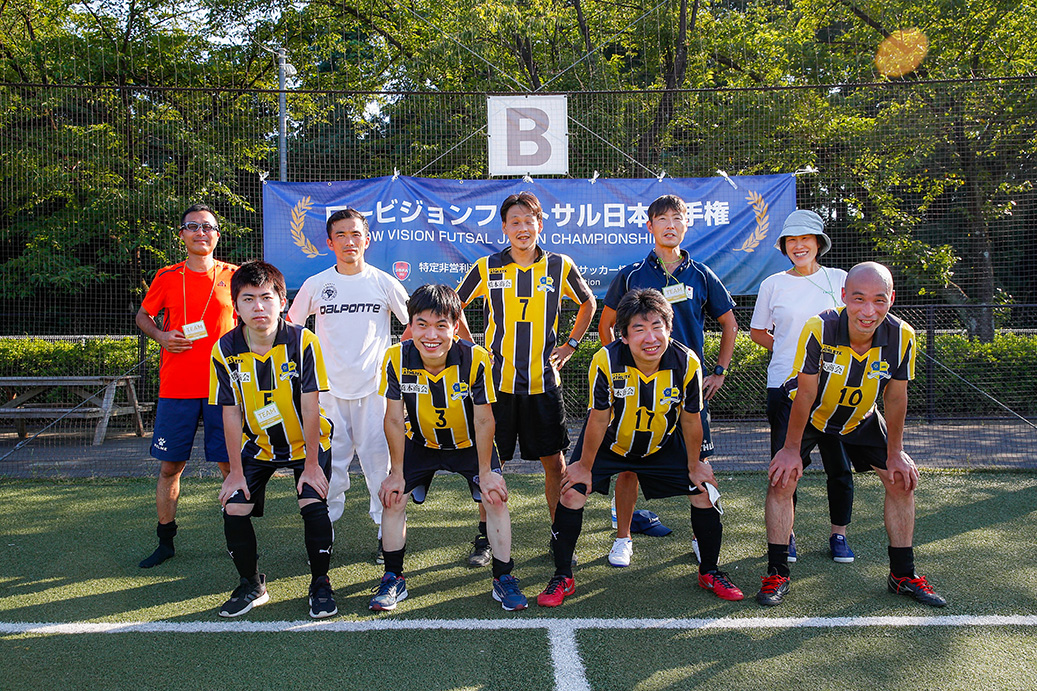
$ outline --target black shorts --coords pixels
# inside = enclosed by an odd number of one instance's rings
[[[242,467],[245,479],[250,495],[250,499],[245,499],[244,494],[240,492],[235,493],[227,503],[254,504],[251,516],[260,517],[264,514],[266,486],[271,476],[279,469],[289,468],[293,470],[296,486],[305,466],[304,459],[281,462],[260,461],[250,457],[242,456]],[[318,462],[326,478],[330,479],[332,474],[331,451],[321,449],[318,454]],[[311,498],[326,501],[310,485],[305,484],[301,493],[297,493],[297,499]]]
[[[610,450],[604,441],[596,456],[592,471],[592,491],[609,496],[612,476],[629,471],[636,472],[643,496],[648,499],[697,494],[702,491],[690,483],[687,448],[679,427],[661,448],[651,455],[640,457],[623,457]],[[578,461],[582,452],[585,426],[575,446],[571,461]],[[574,485],[576,490],[587,494],[585,485]]]
[[[853,432],[843,435],[822,432],[808,422],[804,431],[800,449],[800,454],[804,469],[810,464],[810,453],[816,445],[821,448],[823,462],[826,455],[839,453],[835,446],[840,444],[846,457],[856,472],[866,472],[873,468],[885,469],[887,456],[887,433],[885,420],[879,411],[875,410],[870,416],[860,423]],[[793,401],[786,399],[788,403],[775,409],[775,416],[772,426],[777,422],[782,430],[780,434],[781,446],[784,442]]]
[[[771,459],[784,446],[791,409],[791,401],[783,388],[767,388],[767,415],[770,426]],[[822,462],[827,474],[831,475],[850,472],[851,468],[839,435],[822,434],[815,443],[821,455]],[[811,464],[810,450],[814,447],[810,446],[802,460],[804,469]],[[807,428],[817,430],[808,423]]]
[[[565,419],[565,413],[561,389],[557,388],[540,394],[525,395],[498,392],[496,401],[492,406],[496,424],[495,439],[500,458],[506,461],[513,458],[518,438],[521,459],[536,460],[568,450],[570,444]]]
[[[409,492],[414,502],[421,505],[425,500],[431,483],[437,471],[453,472],[466,478],[474,501],[481,502],[481,493],[479,487],[479,463],[477,447],[473,446],[468,448],[455,450],[434,449],[418,444],[407,438],[405,443],[403,469],[405,484],[405,494]],[[491,471],[502,475],[499,457],[494,446],[491,461]]]

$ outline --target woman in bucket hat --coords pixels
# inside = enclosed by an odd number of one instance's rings
[[[767,378],[767,413],[771,428],[771,457],[784,445],[785,425],[776,417],[786,394],[780,387],[793,373],[793,361],[801,331],[808,318],[826,310],[843,306],[842,291],[847,273],[840,269],[823,267],[818,260],[831,249],[831,240],[824,231],[824,223],[819,215],[810,210],[795,210],[785,221],[775,245],[794,265],[789,270],[769,276],[761,284],[750,326],[752,340],[772,352]],[[846,529],[851,517],[853,498],[852,470],[840,443],[819,447],[826,474],[831,523],[830,550],[833,560],[840,563],[854,562],[854,554],[847,544]],[[794,562],[797,558],[794,532],[790,539],[788,561]]]

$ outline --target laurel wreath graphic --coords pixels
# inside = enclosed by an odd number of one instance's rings
[[[750,191],[746,199],[751,205],[755,214],[756,222],[756,226],[754,230],[737,251],[753,252],[766,237],[769,229],[769,221],[768,206],[762,195],[754,191]]]
[[[290,228],[293,241],[296,246],[300,248],[307,258],[313,258],[317,256],[323,256],[325,253],[320,252],[306,237],[303,232],[306,213],[314,206],[309,195],[301,199],[293,208],[291,213],[292,217]]]

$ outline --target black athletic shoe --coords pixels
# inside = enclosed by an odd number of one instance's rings
[[[259,574],[257,582],[253,583],[249,579],[242,577],[239,585],[232,593],[230,598],[222,607],[219,612],[220,617],[235,617],[245,614],[254,607],[264,604],[269,601],[269,596],[265,586],[265,574]]]
[[[775,573],[762,578],[762,586],[756,595],[756,599],[759,604],[765,606],[775,606],[781,604],[785,595],[789,592],[791,579]]]
[[[469,567],[475,568],[488,566],[492,560],[492,550],[486,536],[478,536],[473,542],[473,548],[467,562]]]
[[[175,548],[171,545],[165,545],[160,543],[153,553],[139,563],[139,567],[145,569],[154,567],[162,563],[175,555]]]
[[[321,576],[311,588],[309,595],[310,616],[316,619],[328,617],[332,616],[338,613],[333,591],[328,576]]]
[[[915,575],[911,577],[898,578],[891,573],[888,577],[887,584],[889,591],[911,597],[920,603],[934,607],[943,607],[947,605],[947,600],[935,592],[924,577]]]

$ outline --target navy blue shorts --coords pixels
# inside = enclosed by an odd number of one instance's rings
[[[157,404],[152,444],[150,451],[152,456],[160,461],[177,462],[186,462],[190,457],[199,421],[203,421],[205,454],[206,460],[212,462],[229,462],[224,433],[222,414],[222,406],[210,405],[207,399],[176,399],[159,397]]]
[[[528,395],[497,392],[496,401],[492,406],[495,419],[495,439],[500,458],[506,461],[513,458],[517,439],[521,458],[525,460],[537,460],[567,450],[570,445],[565,419],[564,405],[560,387],[543,393]]]
[[[405,493],[410,493],[413,501],[419,505],[425,501],[431,483],[437,471],[445,471],[455,473],[465,477],[468,482],[471,495],[474,501],[481,502],[481,493],[479,487],[479,469],[478,452],[475,446],[463,449],[452,450],[434,449],[418,444],[407,438],[405,444],[403,469],[405,484]],[[502,475],[500,460],[495,446],[491,458],[491,471]]]
[[[229,499],[227,503],[254,504],[251,516],[258,517],[263,516],[265,505],[265,491],[268,481],[277,470],[288,468],[293,470],[295,486],[305,467],[305,459],[278,462],[270,461],[259,461],[247,456],[242,456],[242,468],[250,496],[247,500],[243,493],[237,492]],[[330,448],[326,450],[321,449],[318,454],[318,463],[325,476],[330,480],[332,475],[331,452]],[[311,498],[326,501],[310,485],[305,484],[301,493],[297,492],[297,499]]]

